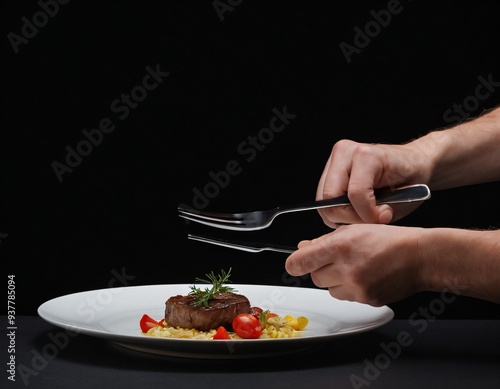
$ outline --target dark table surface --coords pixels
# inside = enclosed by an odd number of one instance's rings
[[[2,388],[28,387],[33,388],[163,388],[333,388],[500,388],[500,320],[440,320],[415,323],[408,320],[395,320],[373,331],[336,339],[304,352],[275,357],[239,360],[204,360],[166,357],[133,351],[104,340],[80,334],[73,337],[57,336],[64,331],[35,316],[16,317],[15,339],[11,342],[6,324],[2,347],[4,366],[14,354],[16,367],[15,382],[9,380],[10,373],[3,368]],[[15,348],[15,353],[9,353],[10,344]],[[3,324],[8,321],[3,315]]]

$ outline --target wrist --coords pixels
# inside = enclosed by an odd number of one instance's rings
[[[402,164],[398,162],[402,167],[400,170],[399,174],[404,177],[404,182],[409,183],[418,183],[429,184],[431,180],[433,170],[435,163],[434,161],[435,157],[436,141],[433,139],[434,135],[429,134],[424,137],[416,139],[408,143],[401,145],[402,149],[402,158],[406,161]]]
[[[500,160],[497,149],[500,142],[500,108],[477,118],[448,129],[430,132],[425,136],[416,140],[415,144],[425,155],[427,162],[424,166],[427,182],[432,189],[444,189],[490,181],[500,179],[498,172],[500,167]]]

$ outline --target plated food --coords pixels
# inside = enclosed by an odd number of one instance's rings
[[[271,285],[231,284],[240,294],[247,296],[252,303],[284,316],[288,313],[297,317],[304,315],[309,319],[307,326],[298,336],[280,339],[271,338],[251,340],[211,340],[181,339],[173,337],[158,337],[147,335],[141,331],[138,325],[143,313],[149,313],[154,319],[164,320],[165,302],[169,296],[189,293],[192,283],[182,284],[162,284],[114,287],[112,300],[104,300],[104,296],[110,296],[109,288],[82,291],[53,298],[40,305],[38,311],[41,318],[51,324],[69,331],[106,340],[132,350],[173,357],[204,359],[240,359],[293,354],[311,349],[335,339],[353,336],[379,328],[392,320],[394,316],[392,309],[386,306],[378,307],[332,298],[328,291],[316,288]],[[91,311],[92,317],[85,315],[81,307],[90,307],[89,303],[97,302],[106,302],[106,305],[92,305],[100,309]]]
[[[224,339],[265,339],[299,337],[309,322],[305,316],[294,317],[290,315],[281,316],[275,313],[252,305],[246,296],[238,294],[236,290],[228,285],[231,269],[227,272],[221,270],[220,274],[216,275],[212,272],[206,275],[207,279],[196,279],[196,281],[211,284],[211,288],[199,288],[192,285],[190,294],[170,296],[165,303],[165,317],[157,321],[145,313],[139,322],[141,330],[145,335],[155,337],[217,340]]]

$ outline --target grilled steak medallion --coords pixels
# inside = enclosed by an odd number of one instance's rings
[[[179,327],[189,329],[196,329],[202,331],[207,331],[211,329],[217,329],[220,325],[231,331],[232,320],[240,313],[251,313],[250,302],[245,296],[228,292],[222,293],[214,294],[213,299],[209,300],[208,307],[200,306],[193,306],[192,303],[196,300],[195,296],[191,295],[184,296],[180,295],[170,297],[166,302],[165,317],[165,322],[172,327]]]

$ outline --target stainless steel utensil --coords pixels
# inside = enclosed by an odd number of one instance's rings
[[[183,204],[178,207],[179,216],[185,219],[217,228],[240,231],[247,231],[260,230],[269,227],[275,218],[284,213],[294,212],[339,206],[346,206],[351,205],[347,195],[335,198],[309,202],[285,207],[279,207],[269,210],[245,212],[241,213],[220,213],[206,212],[195,209]],[[430,189],[425,184],[417,184],[398,188],[394,190],[376,190],[375,193],[377,204],[390,204],[414,202],[427,200],[431,194]]]
[[[229,240],[225,240],[206,236],[189,234],[188,239],[221,246],[244,251],[249,252],[256,253],[264,251],[272,251],[286,253],[290,254],[297,249],[293,247],[273,244],[253,242],[244,242]]]

